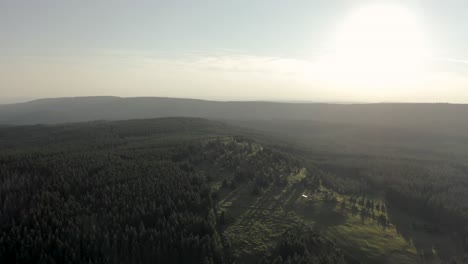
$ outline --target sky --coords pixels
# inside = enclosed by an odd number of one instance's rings
[[[468,103],[468,6],[464,0],[407,0],[403,1],[329,0],[298,0],[294,1],[264,0],[241,0],[233,1],[211,0],[188,1],[176,0],[159,1],[79,0],[0,0],[0,104],[36,98],[109,95],[126,97],[149,96],[196,98],[216,100],[253,100],[379,102],[439,102]]]

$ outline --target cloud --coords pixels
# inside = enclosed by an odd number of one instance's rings
[[[183,57],[163,58],[152,58],[146,57],[143,61],[148,66],[160,66],[172,68],[178,68],[182,70],[187,70],[209,72],[216,74],[226,74],[250,76],[262,76],[275,79],[280,78],[300,78],[304,71],[313,67],[313,63],[309,61],[291,58],[245,55],[188,55]],[[132,60],[137,61],[143,58],[133,57]]]
[[[442,57],[438,57],[433,59],[434,61],[447,62],[458,64],[467,65],[468,67],[468,60],[459,59],[453,58]]]
[[[438,101],[437,97],[452,102],[468,101],[468,74],[459,68],[466,69],[466,61],[448,58],[438,58],[427,62],[442,66],[416,74],[403,75],[397,71],[393,75],[385,70],[356,65],[354,61],[343,62],[328,54],[318,56],[312,60],[273,56],[261,56],[223,51],[217,54],[192,53],[188,54],[168,54],[144,52],[119,51],[117,52],[101,52],[79,56],[43,57],[25,57],[21,59],[15,59],[13,63],[0,64],[0,88],[4,95],[45,97],[53,96],[89,95],[152,96],[165,96],[210,98],[243,98],[296,100],[298,99],[343,101]],[[398,66],[395,61],[395,65],[389,65],[387,69],[392,69]]]

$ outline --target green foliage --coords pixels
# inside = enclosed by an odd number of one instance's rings
[[[194,166],[208,155],[215,156],[217,149],[208,146],[203,138],[193,139],[192,135],[198,131],[216,128],[219,124],[193,119],[164,119],[160,120],[63,125],[48,127],[25,127],[8,128],[1,130],[3,151],[0,156],[0,263],[7,263],[123,263],[191,263],[195,262],[220,263],[224,261],[222,241],[216,229],[217,224],[209,185],[205,176],[195,171]],[[170,143],[172,133],[186,133],[178,136],[177,142]],[[31,138],[26,135],[31,132],[35,134]],[[204,138],[211,133],[203,133]]]
[[[212,182],[222,180],[215,193],[227,188],[232,190],[242,183],[263,188],[282,178],[273,175],[289,175],[294,162],[286,156],[264,148],[246,138],[237,136],[224,136],[228,131],[219,123],[199,119],[167,118],[166,119],[91,123],[49,126],[17,127],[0,129],[0,203],[0,263],[223,263],[230,258],[228,242],[219,231],[219,227],[231,224],[235,219],[230,212],[218,214],[213,194]],[[225,172],[218,176],[215,172]]]
[[[346,263],[343,253],[331,242],[324,239],[318,234],[311,230],[308,226],[302,225],[297,225],[290,228],[281,236],[274,249],[268,257],[264,257],[259,263],[282,263],[319,264],[335,264]]]
[[[431,260],[430,256],[449,256],[458,254],[467,244],[468,194],[467,167],[463,162],[423,154],[415,156],[409,152],[368,152],[357,154],[349,150],[337,153],[334,145],[326,151],[322,147],[311,150],[310,145],[298,146],[223,125],[222,123],[193,118],[164,118],[164,119],[0,128],[0,263],[223,263],[255,263],[262,259],[263,263],[339,263],[343,254],[326,238],[342,248],[347,255],[365,262],[378,262],[386,258],[403,263]],[[291,228],[304,220],[315,230],[323,230],[319,236],[306,226]]]

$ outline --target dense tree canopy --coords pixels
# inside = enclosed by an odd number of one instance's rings
[[[223,239],[217,228],[218,222],[209,181],[217,175],[207,175],[201,168],[216,167],[226,171],[226,179],[232,182],[252,181],[261,188],[276,180],[282,180],[271,175],[285,175],[294,162],[282,155],[266,149],[244,138],[220,135],[214,132],[222,125],[194,119],[164,119],[149,121],[99,122],[77,125],[63,125],[48,127],[8,128],[1,131],[0,180],[0,263],[127,263],[224,263],[230,258],[224,252]]]

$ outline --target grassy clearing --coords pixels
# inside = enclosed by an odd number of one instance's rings
[[[395,212],[384,206],[385,202],[377,195],[371,198],[372,203],[371,208],[364,202],[358,202],[352,201],[350,196],[343,195],[321,186],[316,190],[308,190],[302,182],[307,176],[307,172],[304,168],[288,175],[287,184],[283,187],[271,186],[258,196],[252,195],[252,183],[243,183],[233,189],[221,188],[221,181],[228,173],[222,170],[207,172],[215,177],[211,188],[219,194],[218,212],[224,211],[229,220],[223,227],[223,235],[230,242],[234,255],[240,263],[254,263],[266,252],[272,248],[279,237],[292,225],[303,222],[311,226],[325,237],[338,245],[346,254],[363,263],[440,263],[442,259],[447,259],[458,251],[453,249],[456,243],[448,234],[430,234],[422,230],[415,230],[410,227],[415,222],[420,226],[419,220],[410,218],[407,214]],[[247,155],[254,155],[261,149],[255,145]],[[444,241],[438,244],[432,241]],[[233,139],[228,138],[225,142],[229,142]],[[384,224],[379,220],[385,218]],[[362,211],[370,211],[366,215]]]
[[[291,175],[287,186],[283,188],[271,187],[265,191],[263,195],[253,196],[249,185],[245,184],[233,190],[225,190],[218,205],[220,209],[234,218],[225,228],[223,234],[231,243],[235,255],[241,263],[252,263],[272,247],[279,236],[291,226],[298,223],[303,222],[310,225],[339,246],[348,254],[354,258],[367,263],[417,263],[420,259],[417,250],[411,242],[402,237],[392,225],[384,226],[380,225],[376,219],[364,219],[358,214],[351,214],[351,204],[344,206],[340,206],[343,200],[349,200],[350,197],[337,194],[322,187],[313,192],[294,184],[304,178],[306,174],[306,170],[300,170],[297,174]],[[360,211],[362,206],[357,206]]]
[[[287,201],[300,194],[297,190],[293,188],[289,185],[283,188],[272,186],[259,196],[252,195],[250,184],[246,183],[233,190],[226,190],[222,191],[222,198],[218,204],[219,208],[232,218],[231,223],[226,226],[223,234],[230,242],[234,251],[234,256],[242,263],[253,263],[274,245],[277,240],[289,227],[303,221],[293,212],[288,212],[285,209]],[[304,174],[305,170],[301,170],[297,174]],[[296,174],[291,177],[298,177]]]
[[[376,224],[373,220],[362,222],[359,216],[347,215],[346,220],[344,224],[330,227],[326,232],[326,236],[333,241],[338,244],[338,246],[351,253],[352,256],[365,262],[380,263],[417,263],[419,259],[416,249],[410,242],[405,240],[393,227],[389,227],[385,228]]]
[[[364,217],[358,212],[352,212],[350,203],[344,206],[341,204],[343,200],[348,201],[350,197],[338,194],[322,187],[316,192],[306,193],[308,197],[299,199],[294,203],[294,211],[308,223],[330,240],[334,242],[349,255],[356,259],[365,263],[441,263],[440,252],[448,251],[442,258],[447,259],[455,252],[450,250],[456,243],[447,235],[435,234],[407,229],[402,233],[402,224],[410,225],[416,219],[411,219],[405,214],[400,214],[397,224],[393,212],[390,216],[385,212],[375,211],[375,217]],[[383,225],[377,220],[381,213],[390,219],[390,223]],[[430,243],[431,241],[446,241],[445,246]],[[427,241],[423,248],[418,241]],[[360,212],[365,207],[357,205]],[[335,198],[330,199],[331,195]]]
[[[284,211],[280,209],[272,210],[265,210],[247,209],[244,214],[239,217],[234,224],[230,225],[224,232],[224,236],[229,239],[234,249],[235,247],[235,256],[240,257],[242,264],[253,257],[261,256],[274,245],[274,243],[277,239],[282,234],[292,225],[301,221],[294,213],[284,213]]]
[[[304,168],[303,168],[296,173],[291,173],[291,175],[289,175],[287,180],[288,182],[288,188],[289,188],[293,185],[302,181],[307,175],[307,170]]]

